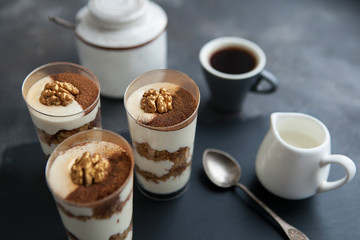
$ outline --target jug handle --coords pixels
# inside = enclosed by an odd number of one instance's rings
[[[319,186],[318,192],[324,192],[328,191],[333,190],[342,186],[349,182],[355,175],[356,171],[356,167],[354,163],[351,159],[346,156],[342,155],[335,154],[333,155],[329,155],[327,156],[321,161],[320,166],[323,167],[329,164],[338,164],[344,168],[346,173],[346,176],[338,180],[332,181],[327,181],[325,180],[320,187]]]

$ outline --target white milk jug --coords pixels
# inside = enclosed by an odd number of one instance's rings
[[[314,117],[300,113],[272,113],[270,128],[259,148],[255,165],[257,177],[263,186],[275,195],[288,199],[302,199],[312,196],[317,193],[333,190],[342,186],[347,183],[354,177],[356,170],[354,162],[349,158],[343,155],[331,155],[331,146],[330,135],[325,125]],[[345,176],[341,179],[334,181],[327,181],[329,174],[331,164],[340,164],[345,170]]]

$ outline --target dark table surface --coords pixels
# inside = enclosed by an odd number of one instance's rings
[[[358,169],[360,161],[360,1],[342,0],[297,1],[275,0],[271,1],[249,0],[208,0],[200,1],[170,0],[156,0],[168,14],[168,68],[179,70],[186,73],[195,80],[201,90],[201,100],[193,161],[193,170],[188,191],[178,199],[166,202],[158,202],[147,199],[134,188],[134,239],[283,239],[284,235],[276,224],[254,203],[238,189],[224,191],[212,186],[204,174],[201,164],[202,153],[207,148],[217,148],[227,151],[238,159],[243,169],[242,182],[286,221],[305,232],[310,239],[360,239],[360,178],[358,173],[348,185],[331,192],[319,194],[308,199],[297,201],[286,200],[276,197],[264,189],[258,181],[254,171],[254,162],[257,150],[269,127],[270,112],[282,111],[301,112],[315,116],[327,125],[332,137],[332,152],[347,155],[354,160]],[[30,71],[43,64],[55,61],[66,61],[78,63],[73,32],[48,21],[48,15],[59,16],[72,21],[76,13],[87,1],[26,0],[0,0],[0,160],[0,239],[67,239],[54,203],[45,183],[44,174],[45,162],[28,112],[20,92],[22,81]],[[215,111],[209,104],[209,91],[202,74],[198,60],[198,53],[202,45],[214,38],[229,35],[243,37],[254,41],[264,49],[268,60],[266,68],[278,77],[280,84],[278,91],[271,95],[248,94],[242,114],[226,114]],[[126,117],[122,100],[117,99],[101,98],[103,127],[129,137]],[[333,167],[330,179],[336,179],[344,174],[341,168]]]

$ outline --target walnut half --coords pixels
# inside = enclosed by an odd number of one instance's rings
[[[144,93],[140,103],[141,107],[145,112],[150,113],[157,113],[155,112],[161,113],[165,113],[172,109],[172,97],[169,91],[165,88],[161,88],[160,90],[149,89],[148,91]]]
[[[109,166],[110,165],[107,159],[103,159],[100,154],[94,153],[92,157],[90,152],[85,152],[82,156],[77,158],[71,168],[71,173],[70,173],[72,181],[76,184],[81,185],[85,185],[86,187],[90,186],[94,183],[97,183],[103,180],[106,175],[107,175]]]
[[[71,83],[65,82],[54,81],[54,82],[47,83],[44,87],[44,89],[41,93],[39,101],[43,104],[49,106],[53,105],[58,106],[60,105],[65,106],[69,104],[74,100],[74,96],[78,94],[79,94],[79,90],[73,85]]]

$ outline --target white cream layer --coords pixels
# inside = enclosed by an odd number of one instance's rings
[[[153,161],[139,155],[137,151],[134,151],[134,156],[136,160],[136,164],[142,171],[146,171],[150,172],[154,174],[158,177],[160,177],[167,174],[171,168],[174,164],[174,163],[168,160],[162,161]]]
[[[174,131],[158,131],[146,128],[139,125],[132,119],[129,119],[129,124],[130,132],[132,140],[139,143],[143,143],[147,142],[152,148],[158,151],[166,150],[169,152],[176,152],[179,148],[183,147],[187,147],[192,148],[194,143],[195,138],[196,126],[196,122],[197,118],[195,118],[189,125],[181,129]]]
[[[48,76],[36,82],[29,90],[26,97],[27,103],[33,108],[29,108],[29,111],[34,124],[38,128],[42,130],[51,135],[52,135],[61,130],[71,130],[82,126],[94,120],[100,106],[100,100],[98,104],[91,112],[84,116],[84,112],[81,106],[75,100],[70,104],[66,106],[47,106],[41,103],[39,99],[41,93],[44,88],[45,84],[50,82],[53,80]],[[37,111],[33,110],[36,109]]]

